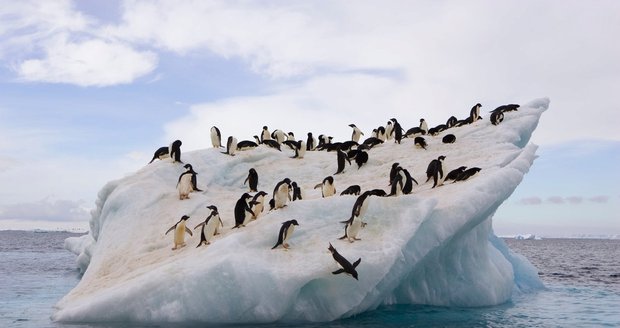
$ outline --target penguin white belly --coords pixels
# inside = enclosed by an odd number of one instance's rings
[[[212,239],[216,232],[217,228],[218,227],[220,223],[219,216],[217,217],[212,217],[204,228],[204,231],[205,237],[208,243]]]
[[[237,139],[233,137],[232,141],[228,150],[230,155],[234,155],[236,150],[237,150]]]
[[[356,142],[360,142],[359,141],[361,135],[358,131],[354,131],[352,137],[352,141]]]
[[[366,198],[360,207],[358,217],[361,218],[364,216],[367,210],[369,202],[368,203],[368,198]]]
[[[186,225],[184,221],[178,223],[175,229],[174,238],[175,248],[181,246],[185,245],[185,235]]]
[[[286,205],[288,198],[288,188],[284,183],[283,185],[279,187],[275,195],[275,208],[281,208],[285,206],[283,205]]]
[[[251,218],[253,219],[257,219],[262,212],[264,207],[264,205],[262,201],[259,201],[259,203],[254,205],[252,209],[255,215]]]
[[[286,244],[287,241],[292,235],[294,231],[294,227],[295,227],[292,223],[288,228],[285,233],[285,235],[283,239],[283,244]]]
[[[352,223],[347,226],[347,232],[346,230],[348,240],[351,241],[355,240],[361,228],[362,222],[360,218],[359,217],[355,217],[352,222]]]
[[[220,141],[215,130],[216,129],[211,129],[211,131],[210,135],[213,148],[218,148],[220,144]]]
[[[189,195],[193,188],[191,181],[191,174],[186,174],[181,177],[181,179],[179,182],[177,187],[179,194],[180,199],[190,198],[189,197]]]
[[[328,197],[333,196],[336,192],[336,191],[333,185],[329,184],[324,184],[322,188],[323,194],[324,197]]]
[[[306,143],[302,141],[300,149],[298,151],[298,158],[304,158],[305,152],[306,154]]]

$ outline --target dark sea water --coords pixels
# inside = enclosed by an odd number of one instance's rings
[[[351,318],[328,323],[293,325],[287,324],[265,325],[279,327],[620,327],[620,240],[549,239],[541,240],[518,240],[506,239],[510,248],[525,256],[539,269],[539,273],[547,288],[538,292],[515,296],[510,302],[498,306],[478,308],[453,308],[413,305],[401,305],[389,306]],[[75,256],[62,248],[64,239],[77,234],[58,232],[39,233],[19,231],[0,231],[0,327],[61,327],[65,328],[140,327],[124,324],[90,325],[68,325],[51,322],[49,318],[53,312],[53,305],[80,281],[79,273],[75,266]],[[167,323],[160,327],[171,327]]]

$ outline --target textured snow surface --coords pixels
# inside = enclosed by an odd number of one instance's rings
[[[67,240],[66,247],[78,254],[78,266],[85,272],[79,284],[58,303],[53,319],[66,322],[97,321],[242,323],[284,321],[329,321],[373,309],[383,304],[412,303],[452,306],[486,306],[506,302],[513,294],[542,287],[535,268],[523,257],[513,253],[492,231],[492,216],[519,184],[535,159],[536,146],[528,143],[542,113],[548,108],[549,99],[540,99],[524,105],[517,112],[506,112],[504,122],[497,126],[489,124],[487,109],[481,115],[485,118],[470,125],[450,129],[436,137],[426,136],[428,150],[416,148],[412,139],[404,139],[401,145],[387,142],[370,150],[368,163],[359,170],[355,163],[334,177],[338,195],[326,198],[314,186],[337,170],[335,152],[307,152],[304,159],[290,159],[294,152],[283,145],[282,152],[263,146],[228,156],[213,148],[183,153],[182,161],[192,164],[198,175],[198,185],[204,192],[192,193],[189,200],[180,201],[175,186],[184,165],[166,160],[154,162],[130,176],[108,183],[101,191],[90,225],[90,235]],[[287,177],[300,184],[305,199],[289,203],[285,208],[268,212],[268,207],[258,219],[239,229],[234,229],[234,204],[248,188],[242,184],[252,166],[259,174],[259,188],[271,195],[277,182]],[[365,190],[379,188],[387,190],[389,171],[395,161],[408,170],[421,185],[414,185],[413,194],[395,197],[372,197],[363,221],[367,223],[354,243],[337,239],[345,233],[342,221],[349,219],[356,196],[337,196],[348,186],[358,184]],[[196,247],[200,239],[199,229],[186,236],[187,247],[172,251],[172,235],[163,233],[185,214],[190,216],[187,226],[191,228],[204,221],[209,212],[207,205],[217,205],[224,224],[223,232],[207,246]],[[426,165],[440,155],[445,155],[446,172],[463,165],[483,169],[468,180],[431,189],[432,181],[424,185]],[[327,249],[330,242],[350,263],[361,257],[358,281],[347,275],[331,275],[339,267]],[[299,224],[289,241],[290,249],[272,249],[282,222],[296,218]],[[458,139],[455,144],[443,144],[440,139],[447,133],[453,133]],[[210,145],[209,127],[205,127],[205,146]],[[315,131],[315,135],[330,131]]]

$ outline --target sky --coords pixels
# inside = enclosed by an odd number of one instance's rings
[[[177,139],[183,140],[183,152],[210,147],[209,128],[216,124],[225,138],[232,134],[239,140],[251,139],[265,125],[304,136],[308,132],[329,134],[338,140],[349,139],[353,122],[366,134],[395,116],[405,128],[415,126],[423,116],[430,126],[443,124],[449,116],[466,117],[474,104],[481,103],[483,114],[505,103],[525,103],[544,96],[552,100],[531,140],[539,146],[538,158],[523,182],[494,216],[495,233],[502,235],[533,233],[546,236],[620,234],[620,173],[620,132],[616,129],[620,118],[620,2],[614,1],[132,1],[0,1],[0,229],[47,229],[86,228],[99,191],[107,182],[135,172],[150,160],[155,149]]]

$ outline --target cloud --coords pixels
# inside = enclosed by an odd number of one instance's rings
[[[547,197],[547,202],[554,204],[564,204],[565,202],[564,198],[559,196],[552,196],[548,198]]]
[[[3,206],[0,210],[0,220],[33,220],[56,221],[83,221],[89,219],[90,215],[90,209],[85,207],[85,201],[59,200],[53,200],[46,199],[29,203],[20,203]]]
[[[566,201],[570,204],[581,204],[583,201],[583,197],[577,196],[569,196],[571,197],[566,197]]]
[[[526,197],[528,198],[524,198],[520,199],[518,203],[522,205],[539,205],[543,203],[542,199],[539,197]]]
[[[148,51],[137,51],[125,44],[94,39],[77,42],[68,41],[67,36],[63,35],[56,38],[46,44],[45,49],[46,54],[43,59],[29,59],[20,63],[16,69],[19,75],[23,80],[30,81],[74,84],[81,86],[105,86],[130,83],[136,79],[151,72],[156,68],[158,59],[155,53]]]
[[[608,202],[610,197],[609,196],[599,195],[597,196],[596,196],[588,198],[588,202],[589,201],[596,203],[606,203]]]

